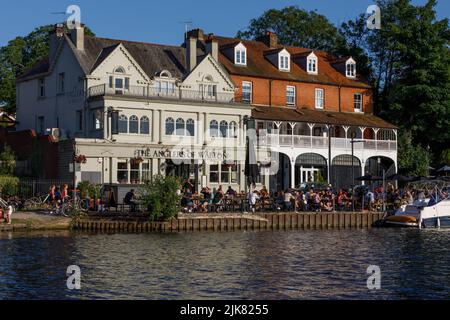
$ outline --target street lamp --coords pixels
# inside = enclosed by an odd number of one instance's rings
[[[354,212],[354,188],[355,184],[354,167],[354,144],[357,143],[364,143],[364,141],[362,140],[355,140],[356,136],[356,132],[352,132],[351,137],[351,142],[350,140],[351,146],[351,151],[352,163],[351,167],[352,175],[352,209]]]
[[[334,128],[334,126],[332,125],[328,125],[328,169],[327,176],[328,184],[331,185],[331,170],[332,158],[331,160],[332,152],[331,148],[332,140],[332,131]]]

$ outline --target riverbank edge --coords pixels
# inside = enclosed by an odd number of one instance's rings
[[[112,232],[171,232],[194,231],[224,231],[247,230],[282,230],[303,229],[307,230],[320,229],[365,229],[372,228],[373,224],[384,217],[384,213],[341,212],[337,213],[277,213],[225,215],[226,216],[195,216],[183,215],[169,221],[163,222],[154,222],[130,218],[126,219],[105,219],[101,217],[92,217],[79,219],[72,223],[73,229],[81,231]]]
[[[12,225],[0,224],[0,232],[49,231],[62,231],[67,230],[105,232],[169,232],[192,231],[221,231],[244,230],[291,229],[352,229],[371,228],[373,223],[383,218],[385,213],[339,212],[337,213],[279,213],[212,215],[181,215],[177,218],[165,222],[157,221],[151,222],[142,217],[106,217],[99,215],[86,217],[51,219],[42,219],[38,221],[32,218],[26,219],[13,219]]]

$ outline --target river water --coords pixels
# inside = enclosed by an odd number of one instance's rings
[[[0,299],[355,299],[450,299],[450,232],[443,230],[412,230],[372,229],[368,230],[329,230],[218,232],[158,234],[93,234],[62,232],[56,233],[0,234]],[[66,268],[72,264],[81,268],[81,290],[70,291],[66,285]],[[371,265],[378,265],[381,271],[381,290],[371,290],[367,289],[367,268]]]

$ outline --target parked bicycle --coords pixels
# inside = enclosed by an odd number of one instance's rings
[[[25,201],[24,206],[25,210],[30,210],[49,209],[51,205],[50,200],[49,202],[50,194],[46,194],[46,195],[31,198]]]

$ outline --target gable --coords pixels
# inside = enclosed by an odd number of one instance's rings
[[[199,84],[212,80],[212,81],[217,87],[219,92],[231,92],[235,90],[235,86],[233,82],[228,74],[221,65],[214,60],[210,54],[207,54],[204,58],[184,80],[182,84],[183,87],[188,89],[197,90]]]
[[[124,69],[126,74],[130,79],[131,86],[150,82],[150,75],[147,75],[124,46],[120,44],[114,46],[105,48],[101,52],[92,72],[91,71],[91,76],[98,79],[102,79],[106,84],[110,74],[120,67]]]

